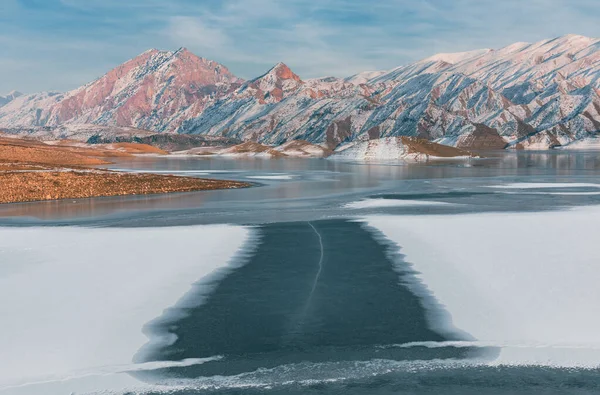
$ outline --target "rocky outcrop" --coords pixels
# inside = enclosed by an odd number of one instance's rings
[[[303,140],[293,140],[280,145],[274,149],[281,152],[287,156],[294,157],[316,157],[321,158],[330,156],[333,152],[329,149],[319,145],[311,144],[310,142]]]
[[[457,141],[456,147],[472,150],[497,150],[506,148],[507,144],[505,140],[500,135],[497,130],[489,127],[483,124],[473,124],[473,130],[465,133],[460,136]]]
[[[403,136],[401,137],[390,137],[373,140],[351,143],[347,147],[343,147],[332,155],[329,159],[342,160],[373,161],[425,161],[436,158],[450,158],[459,157],[463,158],[476,157],[476,155],[468,151],[448,146],[435,143],[424,139]]]
[[[214,152],[214,154],[223,156],[240,157],[255,157],[253,156],[270,158],[273,157],[282,157],[286,155],[276,150],[269,146],[264,145],[254,142],[246,142],[241,144],[237,145]]]

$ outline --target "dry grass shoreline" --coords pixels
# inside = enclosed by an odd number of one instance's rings
[[[108,164],[111,157],[128,157],[142,153],[160,154],[164,152],[142,144],[114,144],[94,148],[71,145],[67,142],[51,145],[32,140],[8,138],[0,138],[0,204],[51,200],[133,195],[141,195],[250,187],[248,183],[232,181],[150,174],[132,174],[91,168],[90,166]]]

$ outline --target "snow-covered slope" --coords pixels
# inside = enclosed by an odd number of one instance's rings
[[[101,137],[106,142],[125,141],[134,137],[141,138],[151,136],[156,132],[129,127],[123,127],[109,126],[90,124],[66,124],[61,126],[51,127],[41,127],[37,126],[24,128],[8,129],[3,130],[8,134],[19,136],[25,135],[29,137],[44,141],[57,140],[73,140],[82,142],[86,142],[97,137]]]
[[[354,143],[347,147],[341,147],[342,149],[332,155],[329,159],[346,160],[396,160],[405,158],[408,154],[408,149],[401,141],[400,137],[389,137],[380,139],[373,140]]]
[[[275,148],[275,150],[279,151],[288,156],[297,157],[326,157],[332,154],[332,151],[328,149],[318,145],[312,144],[304,140],[293,140],[285,143]]]
[[[363,72],[362,72],[346,78],[345,81],[358,85],[367,83],[368,81],[377,77],[381,75],[385,74],[385,71],[365,71]]]
[[[114,70],[95,82],[63,95],[50,93],[18,97],[0,108],[0,126],[52,125],[82,123],[129,126],[157,131],[225,137],[274,145],[301,139],[333,149],[343,143],[399,136],[413,136],[465,148],[506,148],[544,149],[567,145],[579,140],[593,138],[600,132],[600,39],[569,35],[535,43],[516,43],[500,49],[436,55],[414,63],[383,72],[366,72],[344,79],[332,77],[303,80],[281,62],[259,78],[243,83],[218,64],[195,56],[184,50],[169,52],[150,51]]]
[[[344,142],[395,136],[415,136],[467,148],[550,148],[593,136],[600,130],[600,40],[579,36],[569,35],[532,44],[517,43],[498,50],[481,50],[464,53],[438,55],[382,73],[364,73],[342,80],[333,77],[307,81],[295,80],[291,88],[276,101],[267,102],[263,99],[235,93],[210,105],[199,117],[185,121],[178,130],[183,133],[224,135],[271,144],[279,144],[292,139],[303,139],[312,143],[327,144],[331,149]]]
[[[23,94],[17,91],[13,91],[8,94],[9,95],[4,96],[0,96],[0,107],[3,106],[22,95]]]
[[[440,61],[445,62],[451,64],[456,64],[488,53],[492,51],[491,49],[483,49],[477,50],[464,52],[450,53],[440,53],[432,56],[423,60],[422,62],[436,62]]]

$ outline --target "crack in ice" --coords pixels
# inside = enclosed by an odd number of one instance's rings
[[[320,255],[318,263],[318,270],[313,281],[311,289],[304,305],[299,308],[293,320],[285,337],[286,341],[290,341],[301,334],[303,329],[312,300],[323,269],[324,253],[324,248],[321,235],[313,224],[309,221],[307,221],[308,224],[312,229],[318,238],[320,249]]]
[[[321,235],[313,224],[309,220],[308,224],[313,230],[316,234],[318,238],[320,247],[320,258],[318,264],[319,269],[318,270],[313,283],[306,305],[305,310],[308,308],[311,302],[322,271],[323,266],[324,252],[324,248]]]

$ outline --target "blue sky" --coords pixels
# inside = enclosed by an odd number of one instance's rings
[[[185,46],[198,55],[223,63],[235,74],[244,78],[255,77],[282,60],[303,78],[328,75],[347,76],[360,71],[386,69],[411,62],[439,52],[452,52],[483,48],[498,48],[517,41],[534,41],[571,33],[600,37],[600,2],[595,0],[206,0],[0,0],[0,90],[0,94],[16,89],[25,92],[73,89],[100,76],[113,67],[150,48],[173,49]]]

